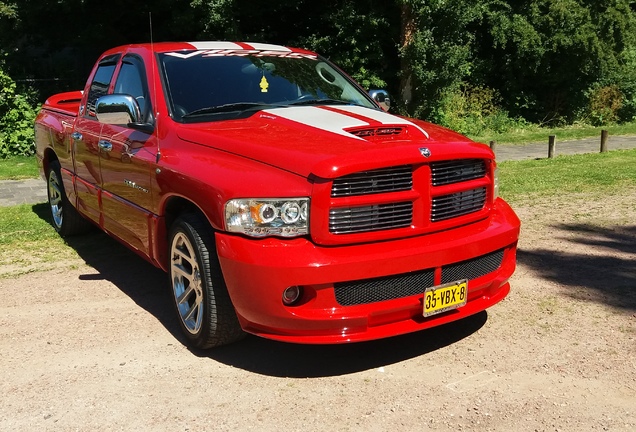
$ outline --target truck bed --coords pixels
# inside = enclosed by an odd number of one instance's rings
[[[43,108],[58,112],[73,117],[77,116],[83,92],[81,91],[70,91],[72,92],[59,93],[48,98],[44,103]]]

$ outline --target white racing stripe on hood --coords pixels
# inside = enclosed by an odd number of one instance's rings
[[[363,126],[369,126],[369,123],[343,114],[314,107],[291,107],[287,108],[278,108],[261,111],[262,112],[309,126],[356,139],[360,138],[345,131],[344,129]]]
[[[386,112],[359,106],[338,106],[337,108],[342,111],[346,111],[361,116],[380,122],[385,125],[408,125],[416,128],[419,130],[429,139],[429,136],[427,132],[419,126],[405,119],[386,113]]]

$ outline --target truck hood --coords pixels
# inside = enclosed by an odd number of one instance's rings
[[[376,110],[357,106],[307,106],[276,108],[259,111],[247,118],[242,119],[179,125],[178,135],[183,140],[245,157],[306,177],[334,178],[354,172],[388,166],[417,163],[449,158],[492,157],[492,152],[484,145],[475,143],[463,136],[444,128],[420,121],[407,119]]]

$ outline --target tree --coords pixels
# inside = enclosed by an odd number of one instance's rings
[[[401,75],[400,93],[405,108],[408,113],[418,116],[430,116],[443,92],[450,88],[457,87],[471,75],[473,64],[472,54],[475,37],[470,28],[481,21],[487,2],[480,0],[468,3],[462,0],[435,1],[419,0],[398,0],[401,7],[401,35],[400,39]]]
[[[35,112],[27,96],[18,92],[16,83],[5,71],[3,59],[0,57],[0,159],[12,155],[28,155],[33,153],[33,121],[35,117]],[[3,29],[11,26],[17,19],[16,6],[0,2],[0,22]],[[4,52],[0,51],[0,54],[4,56]]]
[[[598,83],[609,83],[617,79],[616,72],[631,75],[635,73],[621,67],[627,51],[634,48],[635,17],[628,0],[604,1],[556,0],[523,0],[518,2],[504,1],[492,2],[485,14],[483,24],[475,29],[476,38],[474,72],[471,81],[499,90],[508,111],[515,115],[519,115],[536,122],[557,121],[573,121],[587,103],[587,93]]]

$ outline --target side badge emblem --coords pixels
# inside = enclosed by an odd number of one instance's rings
[[[431,151],[427,148],[423,147],[425,148],[420,148],[419,150],[422,156],[426,157],[424,158],[429,158],[431,155]]]

